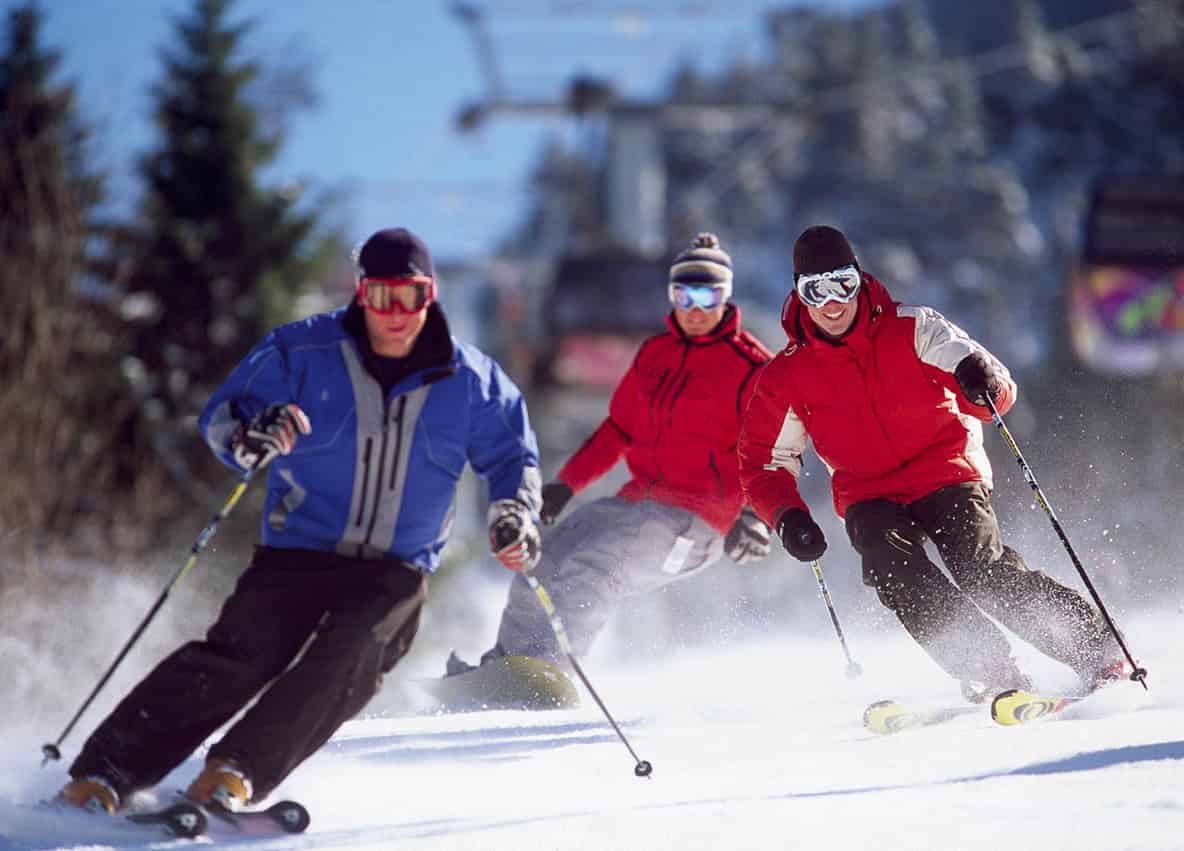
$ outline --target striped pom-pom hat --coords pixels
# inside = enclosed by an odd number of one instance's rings
[[[691,246],[676,256],[670,269],[669,284],[673,286],[678,284],[692,286],[719,286],[724,288],[724,301],[730,299],[732,292],[733,273],[731,258],[721,247],[716,234],[705,232],[697,235]]]

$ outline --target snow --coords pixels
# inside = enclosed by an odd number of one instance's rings
[[[897,849],[1177,849],[1184,833],[1184,701],[1178,643],[1182,614],[1174,612],[1144,613],[1121,626],[1150,673],[1148,693],[1133,683],[1114,686],[1060,718],[1013,729],[993,725],[986,710],[935,726],[880,738],[863,730],[859,719],[868,702],[889,697],[920,707],[958,703],[957,690],[899,629],[847,636],[865,674],[852,680],[833,634],[769,636],[762,643],[724,644],[709,652],[687,650],[655,663],[627,666],[593,655],[583,667],[638,754],[655,766],[651,779],[635,778],[632,758],[589,697],[579,709],[538,713],[400,714],[391,711],[355,720],[287,780],[274,797],[299,799],[311,809],[314,823],[304,836],[248,839],[221,834],[211,840],[221,848],[283,849],[673,849],[864,848]],[[63,780],[62,768],[39,768],[41,739],[26,732],[4,736],[0,751],[0,849],[111,849],[188,847],[190,841],[169,838],[84,812],[56,816],[30,806],[52,795]],[[1071,674],[1020,647],[1020,659],[1044,682],[1066,685]],[[178,768],[160,787],[162,798],[186,783],[199,767],[200,754]]]

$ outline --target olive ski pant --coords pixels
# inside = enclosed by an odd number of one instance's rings
[[[426,593],[426,576],[400,561],[388,559],[360,560],[329,553],[260,547],[204,639],[187,643],[165,659],[127,695],[91,735],[69,771],[73,777],[103,776],[125,797],[137,789],[155,785],[221,727],[259,697],[210,749],[209,756],[234,759],[251,779],[254,800],[264,799],[292,770],[324,744],[343,723],[358,713],[377,692],[384,676],[408,650],[416,632]]]
[[[1080,595],[1042,572],[1028,567],[1016,551],[1003,545],[988,491],[980,482],[946,486],[909,505],[876,498],[850,506],[844,519],[851,542],[862,558],[863,583],[875,589],[881,602],[894,613],[911,636],[954,678],[1004,688],[1024,682],[1011,657],[1009,641],[987,614],[1050,657],[1068,665],[1084,677],[1117,657],[1118,650],[1101,615]],[[924,548],[926,538],[933,540],[953,582],[928,557]]]

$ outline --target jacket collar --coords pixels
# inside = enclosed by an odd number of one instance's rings
[[[687,336],[678,325],[673,309],[665,318],[665,322],[671,334],[688,345],[697,346],[711,345],[722,340],[736,336],[739,332],[741,324],[741,310],[736,304],[728,304],[722,319],[712,330],[705,334],[694,337]]]
[[[416,369],[452,370],[457,355],[446,318],[439,304],[434,302],[428,306],[427,320],[407,358],[414,358]],[[379,357],[372,348],[366,328],[363,309],[356,301],[351,301],[342,318],[342,324],[356,342],[364,360]]]

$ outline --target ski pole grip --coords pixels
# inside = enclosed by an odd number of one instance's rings
[[[520,525],[513,517],[506,517],[496,523],[491,535],[494,543],[494,549],[497,551],[511,545],[517,541],[520,536]]]

